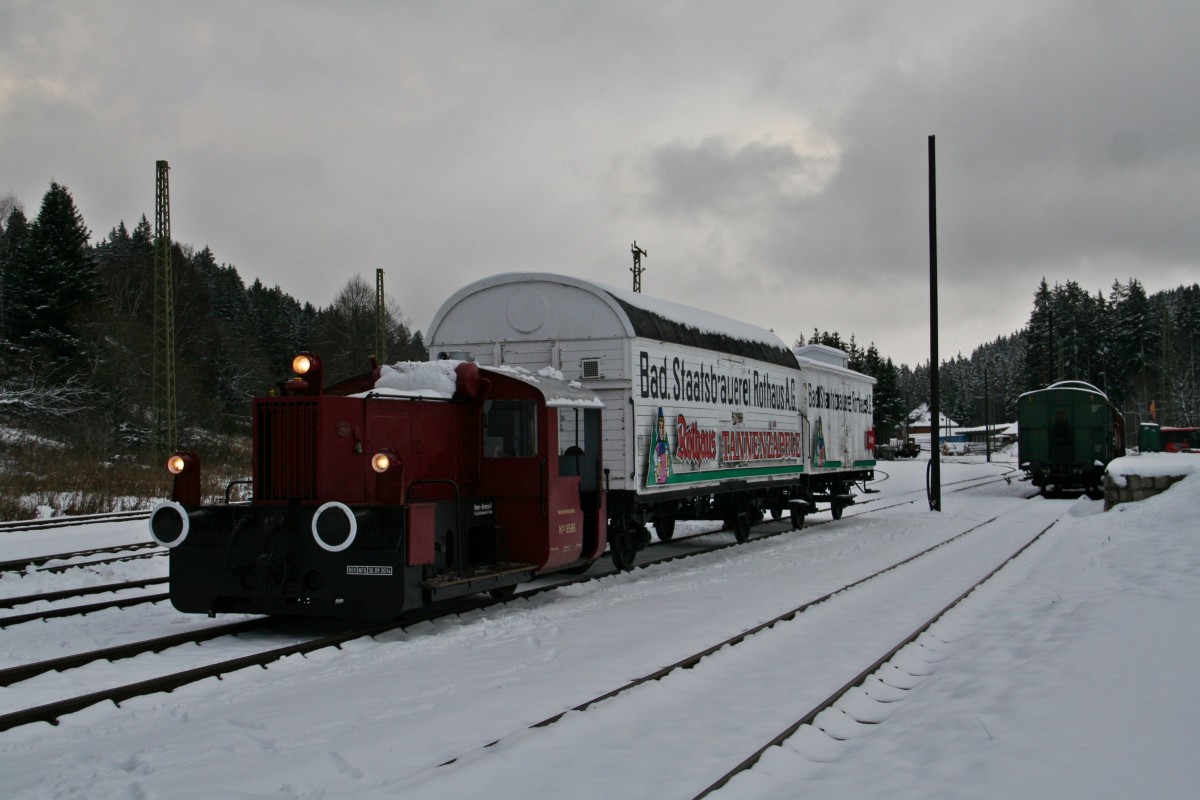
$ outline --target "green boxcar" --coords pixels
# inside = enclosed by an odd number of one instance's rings
[[[1021,468],[1028,472],[1034,485],[1047,495],[1070,491],[1085,491],[1092,497],[1102,493],[1102,476],[1107,462],[1125,454],[1123,418],[1104,393],[1089,384],[1079,381],[1062,381],[1043,389],[1022,394],[1018,399],[1019,459]]]

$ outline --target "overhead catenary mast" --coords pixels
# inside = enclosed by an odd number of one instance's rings
[[[386,307],[384,289],[384,271],[381,267],[376,269],[376,324],[375,347],[375,356],[377,363],[382,364],[387,363],[386,346]]]
[[[641,293],[641,277],[644,270],[642,266],[641,260],[643,256],[648,257],[648,252],[638,246],[635,239],[631,247],[631,251],[633,259],[633,264],[631,271],[633,274],[633,291],[637,293]]]
[[[160,159],[156,164],[155,268],[154,291],[153,391],[152,396],[155,447],[171,452],[176,448],[177,438],[173,274],[171,256],[168,162]]]

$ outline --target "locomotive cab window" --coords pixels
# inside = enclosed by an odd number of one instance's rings
[[[532,457],[537,455],[536,400],[489,400],[484,403],[484,456],[490,458]]]

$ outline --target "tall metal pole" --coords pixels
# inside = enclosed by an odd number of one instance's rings
[[[386,309],[384,289],[384,271],[381,267],[376,270],[376,322],[375,357],[378,364],[387,364],[386,343]]]
[[[985,432],[985,440],[986,462],[991,463],[991,441],[990,418],[989,381],[989,376],[988,371],[985,366],[984,377],[984,409],[983,413]]]
[[[153,397],[155,445],[170,452],[176,448],[176,397],[173,271],[171,260],[171,246],[168,167],[168,161],[160,160],[156,162],[155,284],[153,366]]]
[[[930,510],[941,511],[940,456],[940,412],[938,360],[938,318],[937,273],[936,193],[935,137],[931,134],[928,138],[930,270],[930,340],[931,346],[930,365],[931,415],[931,455],[928,492]]]
[[[648,252],[637,245],[635,240],[631,247],[631,251],[633,259],[633,264],[631,271],[633,274],[633,291],[637,293],[641,293],[641,277],[644,270],[642,266],[641,260],[643,256],[648,257]]]

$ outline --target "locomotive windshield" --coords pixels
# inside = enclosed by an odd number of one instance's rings
[[[532,457],[537,455],[536,402],[531,400],[489,400],[484,403],[484,456],[490,458]]]

